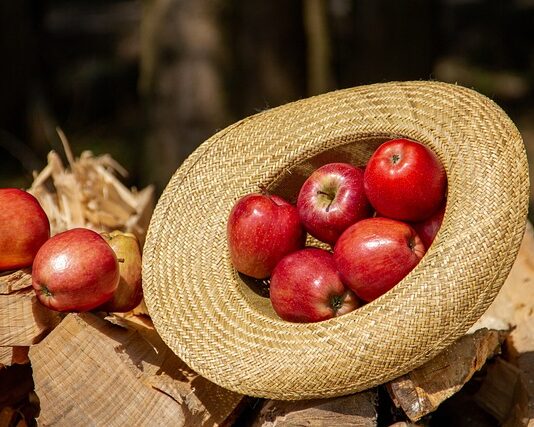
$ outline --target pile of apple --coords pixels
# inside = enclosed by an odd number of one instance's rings
[[[38,300],[45,306],[53,310],[65,312],[73,311],[80,312],[96,309],[101,311],[118,312],[130,311],[140,303],[142,298],[141,275],[141,252],[138,240],[133,234],[116,231],[100,234],[85,228],[74,228],[50,237],[50,225],[48,217],[35,197],[24,191],[12,188],[1,188],[0,193],[0,272],[28,267],[32,267],[32,284]]]
[[[257,279],[270,279],[270,299],[275,312],[284,320],[295,322],[317,322],[347,313],[379,297],[394,287],[416,266],[431,244],[441,224],[444,215],[447,180],[444,168],[435,153],[422,144],[406,139],[394,139],[380,145],[363,168],[346,163],[329,163],[315,170],[302,185],[295,206],[275,194],[249,194],[237,201],[230,214],[227,225],[227,236],[231,260],[237,271]],[[305,247],[306,233],[331,246],[331,251],[313,247]]]

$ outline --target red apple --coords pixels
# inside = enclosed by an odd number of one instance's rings
[[[46,214],[35,197],[25,191],[13,188],[2,188],[0,192],[0,271],[22,268],[31,265],[37,252],[42,245],[50,237],[50,225]]]
[[[396,139],[384,143],[373,153],[366,167],[364,178],[364,185],[367,198],[380,216],[401,220],[415,222],[424,220],[436,212],[444,200],[447,182],[444,167],[434,152],[420,143],[406,139]]]
[[[102,237],[97,233],[88,229],[76,228],[58,234],[49,239],[39,250],[34,260],[32,272],[32,285],[36,292],[38,300],[48,308],[58,311],[87,311],[97,307],[111,298],[117,287],[120,278],[118,262],[114,251]]]
[[[237,201],[230,214],[227,224],[227,237],[232,263],[239,272],[258,279],[268,278],[278,262],[286,255],[303,247],[305,239],[305,232],[301,225],[296,207],[279,196],[266,194],[250,194]]]
[[[344,284],[351,288],[359,298],[368,302],[377,298],[392,288],[404,278],[418,263],[425,253],[425,248],[420,238],[408,224],[387,218],[380,217],[366,219],[354,224],[346,230],[338,240],[334,249],[334,257],[337,268]]]
[[[118,285],[111,299],[106,302],[103,306],[99,307],[100,310],[112,312],[126,312],[132,310],[139,305],[143,297],[142,286],[142,273],[141,269],[142,261],[141,249],[137,237],[133,234],[116,230],[109,233],[101,233],[101,235],[108,243],[115,253],[119,262],[120,280]]]
[[[324,250],[316,248],[306,248],[290,254],[285,257],[278,263],[273,272],[270,284],[270,297],[273,308],[282,319],[293,322],[315,322],[324,320],[350,312],[360,305],[354,293],[344,286],[337,271],[332,254]]]
[[[347,163],[331,163],[323,166],[314,171],[303,184],[298,195],[297,206],[301,220],[306,230],[314,237],[333,246],[344,230],[354,223],[371,215],[371,207],[365,195],[363,184],[364,171]]]
[[[443,219],[445,211],[445,205],[430,217],[423,221],[411,224],[414,229],[421,239],[427,250],[432,243],[437,233],[441,226]]]

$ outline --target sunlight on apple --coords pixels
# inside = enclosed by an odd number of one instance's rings
[[[69,262],[67,255],[63,254],[60,255],[56,257],[51,261],[52,267],[55,271],[60,271],[65,270],[68,268]]]

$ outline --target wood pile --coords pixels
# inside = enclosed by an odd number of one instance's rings
[[[142,306],[130,313],[71,313],[66,315],[51,311],[39,304],[31,287],[31,271],[27,269],[2,273],[0,277],[0,427],[36,425],[67,426],[79,425],[116,426],[132,425],[185,426],[241,425],[258,427],[291,426],[494,426],[534,426],[534,230],[529,224],[516,262],[505,284],[493,304],[472,329],[435,358],[413,371],[377,388],[338,398],[289,402],[251,398],[225,390],[193,372],[163,343]],[[95,156],[87,152],[75,159],[65,141],[68,166],[64,166],[58,154],[50,153],[46,168],[37,174],[30,190],[40,201],[51,220],[53,234],[79,225],[99,231],[117,229],[133,232],[143,240],[153,206],[153,189],[149,187],[140,191],[125,187],[116,175],[126,173],[110,156]]]

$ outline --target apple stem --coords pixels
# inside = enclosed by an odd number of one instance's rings
[[[125,259],[123,258],[117,258],[117,261],[120,263],[124,263],[125,261]]]
[[[329,203],[326,208],[326,212],[329,212],[329,210],[335,198],[335,194],[333,195],[330,193],[329,193],[322,191],[317,191],[317,194],[319,194],[327,196],[329,199]]]
[[[334,311],[335,312],[336,312],[342,307],[343,303],[343,296],[339,295],[332,295],[330,299],[330,304]]]
[[[52,292],[50,292],[49,288],[45,285],[41,285],[41,290],[40,288],[41,293],[47,297],[51,297],[53,296]]]

